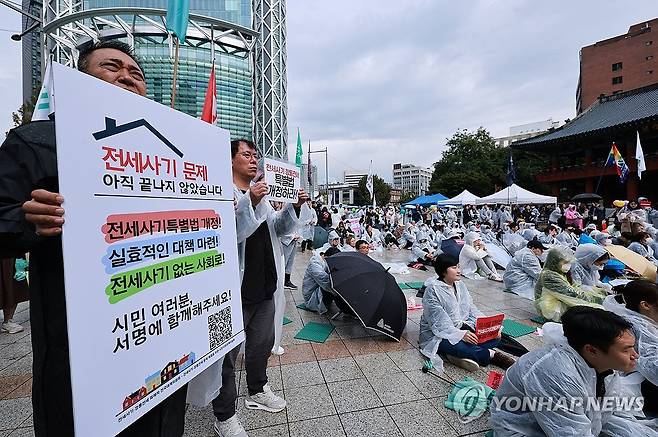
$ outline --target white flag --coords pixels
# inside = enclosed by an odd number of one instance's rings
[[[637,133],[637,141],[635,157],[638,162],[637,161],[637,166],[638,178],[641,179],[641,173],[646,170],[646,167],[645,160],[643,152],[640,141],[640,136],[638,131]]]
[[[369,170],[366,182],[366,187],[371,196],[371,197],[373,201],[373,206],[375,205],[374,188],[374,184],[372,172],[372,162],[371,160]]]
[[[39,93],[37,101],[34,108],[31,121],[44,120],[49,120],[49,115],[55,112],[54,96],[52,75],[51,62],[53,61],[49,61],[46,67],[42,86]]]

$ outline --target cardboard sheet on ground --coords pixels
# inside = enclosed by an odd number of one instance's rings
[[[639,274],[655,283],[656,281],[656,273],[657,269],[655,265],[640,255],[622,246],[616,245],[609,245],[604,247],[612,256],[625,264],[625,265]]]
[[[66,220],[62,237],[75,436],[113,437],[244,340],[241,306],[228,132],[130,92],[58,64],[53,64],[54,86],[57,100],[56,135],[60,191],[65,199]]]

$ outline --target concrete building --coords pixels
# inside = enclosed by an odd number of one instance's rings
[[[658,18],[632,25],[627,33],[603,40],[582,48],[580,52],[580,75],[576,95],[576,110],[579,115],[592,105],[602,95],[607,96],[648,86],[658,83],[658,41],[651,29],[658,26]]]
[[[416,166],[412,164],[405,164],[397,163],[393,165],[393,187],[399,189],[403,192],[410,192],[417,196],[425,195],[428,191],[430,180],[432,176],[432,170],[428,168]]]
[[[41,85],[41,33],[39,29],[26,33],[21,39],[22,49],[22,93],[24,102],[29,100],[37,87]],[[22,0],[22,9],[35,16],[40,17],[42,9],[42,0]],[[22,18],[22,29],[27,29],[35,23],[35,21],[23,15]]]
[[[541,121],[519,125],[510,127],[509,135],[504,137],[496,138],[495,141],[496,146],[501,147],[507,147],[514,142],[534,137],[555,128],[559,127],[559,122],[553,121],[550,117],[549,119]]]
[[[368,171],[362,171],[355,170],[351,171],[344,171],[344,184],[354,187],[358,187],[359,182],[363,177],[368,175]]]
[[[355,205],[356,193],[358,188],[345,183],[335,182],[329,182],[329,198],[328,203],[331,205],[336,205],[340,204],[345,205]],[[327,191],[326,188],[326,184],[320,184],[318,187],[320,193],[324,196]]]

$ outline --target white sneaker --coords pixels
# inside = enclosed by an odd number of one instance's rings
[[[249,409],[259,409],[274,413],[282,411],[286,406],[286,401],[272,392],[268,385],[263,386],[263,391],[252,396],[247,396],[245,399],[245,406]]]
[[[278,348],[272,350],[272,354],[277,355],[283,355],[285,352],[284,348],[280,346],[276,347]]]
[[[503,282],[503,278],[500,275],[496,274],[491,274],[488,279],[498,282]]]
[[[470,372],[474,372],[480,369],[479,364],[473,360],[465,358],[460,358],[450,355],[446,355],[448,361],[456,366],[466,370]]]
[[[2,332],[6,332],[10,334],[15,334],[24,331],[24,327],[10,319],[6,322],[2,323],[0,330]]]
[[[235,415],[225,421],[218,421],[215,417],[214,428],[215,432],[218,436],[223,437],[248,437],[248,436],[242,425],[236,415]]]

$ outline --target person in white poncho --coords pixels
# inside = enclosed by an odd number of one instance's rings
[[[337,248],[333,247],[328,249],[326,253],[324,252],[315,255],[310,259],[304,275],[302,289],[303,296],[306,309],[323,314],[327,312],[330,304],[333,300],[333,298],[329,267],[326,262],[325,258],[340,252]]]
[[[280,237],[300,226],[299,216],[307,198],[304,190],[300,188],[299,201],[295,205],[288,203],[279,211],[275,211],[269,202],[264,199],[269,189],[265,181],[256,179],[258,168],[258,153],[254,143],[246,140],[231,141],[232,167],[233,173],[238,257],[241,286],[242,308],[245,337],[245,366],[247,370],[248,395],[244,400],[246,408],[280,412],[287,406],[285,400],[274,393],[269,386],[266,368],[270,353],[275,345],[275,331],[280,329],[285,303],[283,288],[284,267]],[[215,432],[221,436],[247,436],[236,414],[237,389],[235,382],[235,363],[240,349],[238,345],[223,358],[221,371],[222,383],[218,396],[212,401],[215,418]]]
[[[434,266],[437,277],[425,282],[426,290],[423,296],[423,312],[420,322],[419,344],[422,354],[431,360],[433,365],[439,372],[443,372],[443,363],[438,354],[446,355],[450,362],[470,371],[476,371],[479,367],[493,363],[506,369],[514,362],[513,358],[493,349],[499,344],[501,333],[498,338],[479,344],[475,331],[476,319],[485,315],[474,304],[468,290],[461,277],[457,259],[447,254],[440,254],[436,259]]]
[[[416,235],[416,240],[412,246],[411,250],[412,254],[409,260],[413,263],[420,263],[426,265],[432,265],[437,254],[440,253],[440,248],[437,252],[429,240],[427,235],[423,232],[418,232]]]
[[[504,282],[507,289],[516,294],[534,301],[535,286],[542,269],[539,259],[547,248],[542,245],[542,243],[537,240],[528,241],[527,247],[516,252],[512,260],[509,262],[503,275]]]
[[[545,341],[550,344],[523,355],[507,372],[490,405],[491,419],[495,437],[542,436],[557,437],[565,436],[656,437],[656,431],[635,419],[631,413],[633,408],[638,408],[640,403],[621,398],[619,371],[630,372],[636,368],[638,355],[634,348],[635,339],[629,323],[617,315],[601,309],[581,306],[571,308],[563,314],[562,325],[547,322],[544,326]],[[631,409],[621,407],[620,401],[629,401]]]
[[[603,270],[610,257],[608,253],[602,246],[595,244],[588,243],[579,245],[575,252],[576,261],[572,264],[570,272],[573,283],[585,290],[603,289],[606,292],[613,290],[609,284],[601,282],[600,271]]]
[[[482,279],[483,276],[487,278],[501,283],[504,280],[498,274],[490,255],[487,251],[486,247],[482,241],[480,235],[476,232],[468,232],[464,238],[465,242],[459,256],[459,264],[462,271],[463,275],[471,279]]]
[[[658,414],[658,286],[646,280],[635,280],[615,289],[621,293],[616,296],[608,296],[603,304],[604,308],[621,316],[631,324],[636,340],[635,347],[640,356],[637,361],[636,371],[625,376],[622,381],[628,389],[629,394],[635,396],[643,396],[644,400],[643,416],[657,418]]]

